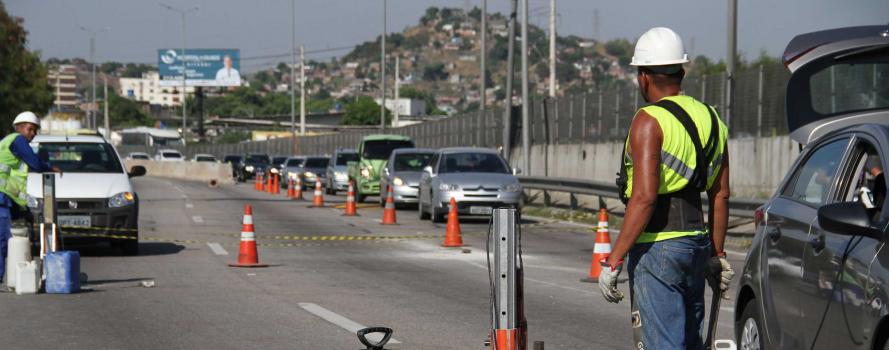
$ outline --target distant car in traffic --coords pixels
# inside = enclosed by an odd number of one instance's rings
[[[217,162],[217,160],[214,155],[208,154],[196,154],[193,158],[194,163],[195,162]]]
[[[268,155],[260,153],[246,154],[238,165],[238,173],[237,177],[238,181],[243,182],[254,177],[258,173],[264,173],[269,169],[270,159]]]
[[[180,161],[178,162],[184,161],[184,157],[178,150],[172,149],[160,149],[155,156],[155,160],[162,161]]]
[[[393,193],[393,201],[395,205],[417,203],[418,199],[419,182],[423,173],[423,169],[434,155],[436,151],[431,149],[405,148],[393,150],[384,170],[380,182],[380,204],[383,206],[388,195],[388,191],[391,186]]]
[[[348,167],[349,179],[354,182],[357,202],[362,203],[367,196],[380,194],[379,184],[381,172],[393,150],[401,148],[411,148],[415,147],[413,140],[409,136],[381,134],[379,135],[370,135],[363,137],[357,148],[358,158],[355,162],[348,162]]]
[[[300,173],[304,187],[309,188],[314,188],[316,180],[321,182],[322,186],[326,183],[326,171],[330,158],[322,156],[312,156],[310,157],[306,157],[304,162],[300,170]]]
[[[106,241],[119,248],[127,255],[137,255],[139,251],[138,236],[138,226],[139,200],[129,179],[146,174],[146,168],[136,165],[127,170],[120,160],[114,147],[103,138],[98,136],[61,136],[37,135],[31,143],[40,159],[60,168],[64,174],[55,176],[55,191],[57,223],[61,226],[61,232],[74,236],[78,234],[97,235],[102,237],[82,237],[71,240],[86,241]],[[41,216],[43,208],[43,191],[41,173],[28,173],[27,188],[29,197],[28,206],[36,218]],[[32,240],[37,242],[37,237],[34,233]],[[125,239],[108,237],[128,237]]]
[[[273,158],[272,156],[270,167],[275,169],[280,172],[282,170],[284,162],[290,157],[286,156],[274,156]]]
[[[127,157],[127,159],[129,159],[150,160],[151,158],[147,153],[141,152],[130,152]]]
[[[305,161],[306,157],[302,156],[293,156],[295,157],[290,157],[285,160],[284,165],[281,172],[283,180],[285,179],[283,186],[287,185],[286,181],[293,180],[295,185],[296,180],[301,179],[300,175],[303,169],[303,165]]]
[[[515,175],[519,169],[510,169],[507,162],[495,150],[483,148],[445,148],[438,151],[424,168],[420,181],[418,211],[421,220],[432,218],[433,222],[444,222],[451,197],[456,200],[458,213],[462,215],[491,215],[492,209],[499,207],[508,207],[521,208],[522,186]]]
[[[735,332],[741,349],[889,349],[889,250],[886,245],[889,234],[889,204],[886,200],[886,166],[889,162],[889,65],[889,32],[885,25],[828,30],[798,36],[791,41],[784,54],[784,63],[791,71],[785,102],[790,137],[805,147],[773,196],[755,212],[756,232],[746,258],[735,300]]]
[[[326,192],[330,195],[336,195],[337,191],[347,191],[349,182],[348,169],[348,162],[357,162],[358,158],[357,152],[354,149],[338,148],[330,158],[326,172],[326,177],[327,181],[326,186]]]
[[[226,164],[230,164],[231,166],[233,179],[238,177],[238,167],[241,162],[242,158],[242,156],[238,155],[225,155],[222,162]]]

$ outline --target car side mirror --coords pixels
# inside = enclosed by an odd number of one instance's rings
[[[132,178],[133,177],[144,176],[147,172],[145,167],[140,165],[136,165],[132,167],[128,173],[128,177]]]
[[[862,235],[877,239],[882,239],[883,233],[877,228],[872,225],[870,216],[864,206],[858,202],[842,202],[824,205],[819,208],[817,213],[819,225],[823,229],[833,233],[853,236],[856,235]]]
[[[513,175],[518,175],[522,173],[522,170],[519,168],[513,168],[512,171]]]

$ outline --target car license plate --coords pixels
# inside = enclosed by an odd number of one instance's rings
[[[490,215],[492,211],[492,207],[488,206],[471,206],[470,209],[470,214],[481,215]]]
[[[58,216],[59,226],[76,227],[91,227],[91,217],[87,215],[81,215],[77,216]]]

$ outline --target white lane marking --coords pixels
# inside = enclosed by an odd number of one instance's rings
[[[190,209],[193,208],[194,208],[194,204],[192,203],[185,203],[185,207]]]
[[[335,313],[323,307],[313,303],[297,303],[300,307],[309,312],[354,334],[359,330],[367,327]],[[367,336],[368,339],[378,343],[383,337],[378,333],[374,333]],[[399,344],[401,342],[391,337],[389,344]]]
[[[213,242],[208,242],[207,245],[215,255],[228,255],[228,253],[219,243]]]
[[[200,216],[193,216],[192,218],[195,223],[204,223],[204,219]]]

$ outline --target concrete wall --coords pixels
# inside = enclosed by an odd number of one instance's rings
[[[233,184],[234,180],[232,176],[232,172],[231,165],[226,163],[196,162],[184,161],[186,162],[170,162],[150,160],[137,160],[127,159],[125,161],[128,169],[135,165],[140,165],[146,167],[146,176],[166,177],[207,182],[211,180],[215,180],[220,184]]]
[[[774,192],[799,154],[798,145],[786,135],[766,138],[755,138],[733,139],[729,140],[730,180],[733,197],[744,198],[766,198]],[[613,182],[619,169],[622,143],[610,142],[611,143],[536,145],[531,147],[531,170],[523,169],[524,175],[574,178]],[[522,147],[515,147],[509,163],[516,167],[522,167]]]

